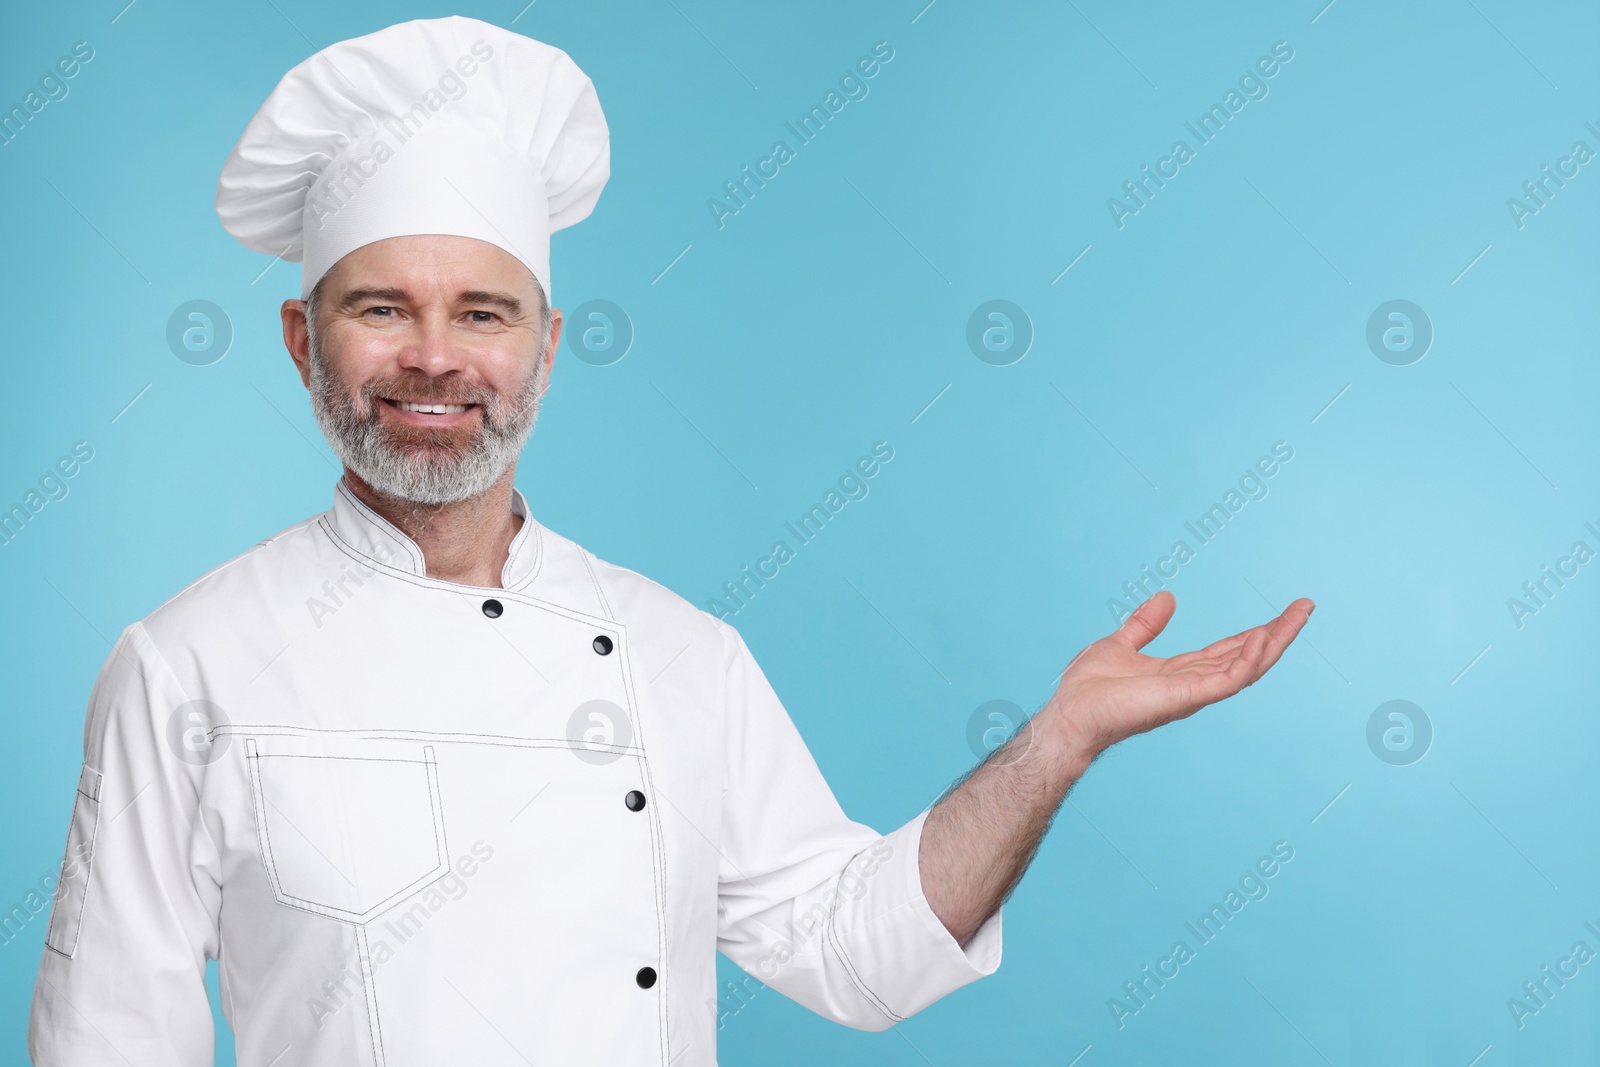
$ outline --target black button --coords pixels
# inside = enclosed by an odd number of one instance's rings
[[[625,805],[630,811],[637,812],[643,810],[646,805],[646,799],[643,793],[637,790],[631,790],[625,796]]]
[[[485,615],[490,618],[497,618],[501,616],[503,612],[503,606],[501,602],[496,599],[491,598],[484,601],[482,605],[482,610]]]
[[[601,655],[607,655],[612,651],[614,646],[612,641],[607,635],[601,635],[594,638],[592,644],[595,651]]]
[[[657,980],[657,972],[652,968],[647,966],[639,969],[636,975],[636,981],[640,988],[647,989],[653,987]]]

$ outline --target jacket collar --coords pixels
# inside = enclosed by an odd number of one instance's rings
[[[352,549],[376,563],[401,572],[426,577],[426,562],[420,547],[400,530],[361,501],[341,477],[336,485],[333,506],[328,513],[328,521],[334,533]],[[512,511],[525,520],[511,542],[501,576],[502,588],[513,589],[526,585],[537,574],[542,555],[541,527],[533,518],[525,497],[513,486]]]

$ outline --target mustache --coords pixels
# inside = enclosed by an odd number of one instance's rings
[[[438,378],[415,374],[372,380],[364,384],[361,390],[363,400],[369,404],[380,399],[418,403],[490,405],[499,397],[497,393],[485,387],[475,387],[461,380],[452,380],[453,374]]]
[[[354,405],[350,405],[349,416],[367,425],[376,426],[378,422],[377,405],[384,399],[403,402],[477,405],[482,415],[486,430],[491,433],[507,433],[538,408],[543,395],[535,380],[530,380],[525,388],[507,393],[498,392],[484,385],[469,382],[453,371],[446,375],[432,377],[417,372],[367,381],[359,390],[364,416],[358,414]],[[451,440],[450,431],[423,431],[441,444]]]

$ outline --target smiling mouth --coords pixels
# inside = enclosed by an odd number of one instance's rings
[[[386,403],[402,411],[418,413],[435,414],[457,414],[477,406],[476,404],[462,403],[430,403],[396,400],[389,398],[381,398]]]

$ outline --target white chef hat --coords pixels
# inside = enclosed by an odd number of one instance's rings
[[[609,132],[591,81],[562,50],[478,20],[457,16],[407,22],[329,46],[288,71],[252,119],[221,170],[215,207],[226,230],[251,249],[302,263],[302,299],[341,257],[369,243],[401,235],[444,234],[475,238],[500,247],[525,264],[550,295],[549,234],[587,218],[609,176]]]

